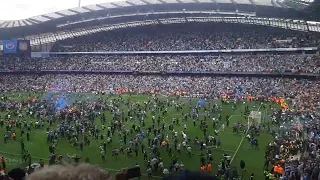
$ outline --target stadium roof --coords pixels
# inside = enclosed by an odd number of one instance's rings
[[[296,8],[289,8],[284,1],[302,1],[300,0],[129,0],[125,1],[103,0],[80,0],[82,6],[76,7],[79,0],[57,0],[44,2],[40,0],[28,0],[21,5],[22,0],[11,0],[6,2],[5,6],[0,6],[0,18],[4,19],[0,23],[0,39],[35,39],[42,42],[43,37],[55,36],[53,39],[61,39],[59,34],[67,32],[71,33],[78,32],[77,29],[89,29],[93,27],[108,26],[129,22],[139,22],[153,20],[160,22],[162,25],[162,19],[175,18],[194,18],[198,17],[220,19],[219,21],[215,20],[212,22],[227,22],[228,18],[237,19],[231,23],[242,23],[241,18],[249,18],[247,24],[259,24],[259,22],[252,19],[268,19],[262,25],[273,26],[274,20],[279,27],[278,21],[286,21],[285,26],[281,24],[281,28],[286,28],[306,31],[307,30],[319,32],[319,27],[320,13],[315,10],[316,0],[313,5],[309,5],[309,11],[300,11]],[[316,25],[308,23],[314,20]],[[292,26],[287,22],[293,22],[294,26]],[[10,5],[11,2],[19,2],[20,4],[14,3]],[[71,37],[78,36],[73,34]],[[84,30],[85,34],[88,31]],[[57,4],[60,6],[53,6]]]
[[[78,0],[63,0],[47,1],[43,5],[43,1],[37,0],[30,0],[26,1],[27,3],[20,5],[14,4],[19,0],[12,0],[11,7],[6,7],[7,4],[10,4],[10,1],[7,1],[4,6],[0,6],[0,28],[7,28],[18,27],[41,24],[45,22],[58,20],[69,16],[82,15],[88,13],[104,10],[109,11],[114,9],[118,9],[131,7],[146,6],[163,5],[184,4],[210,4],[223,5],[232,4],[236,6],[259,6],[279,8],[289,8],[289,7],[277,0],[129,0],[125,1],[103,0],[82,0],[81,5],[83,6],[75,7],[80,4],[78,4]],[[11,12],[22,12],[24,13],[9,13]],[[32,8],[26,11],[25,8]],[[16,10],[13,8],[21,8]],[[40,6],[44,6],[43,8]],[[91,4],[96,3],[98,4]]]

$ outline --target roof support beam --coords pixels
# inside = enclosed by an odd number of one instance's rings
[[[237,4],[235,0],[229,0],[233,3],[232,4],[236,6],[236,10],[237,8]]]
[[[25,21],[27,20],[22,20],[22,21],[25,25],[29,25],[29,22]]]
[[[167,4],[168,3],[162,0],[157,0],[163,4]]]
[[[30,25],[37,24],[29,19],[24,20],[26,21],[30,24],[32,24]]]
[[[135,6],[137,5],[131,2],[127,1],[126,2],[126,3],[132,5],[130,6]]]
[[[256,2],[255,4],[254,0],[249,0],[252,5],[256,6]]]
[[[283,3],[279,3],[281,2],[277,3],[283,8],[288,8],[286,9],[290,8],[290,7]]]
[[[78,14],[81,13],[77,11],[72,9],[68,9],[68,11],[70,11],[74,13]]]
[[[57,12],[54,13],[57,14],[61,16],[66,17],[67,15]]]
[[[84,6],[83,8],[82,6],[82,8],[91,12],[95,11],[94,10]]]
[[[32,18],[30,18],[28,19],[37,23],[43,23],[40,21],[36,20]]]
[[[1,23],[0,26],[1,27],[2,27],[8,22],[6,21],[5,21]]]
[[[121,6],[115,3],[110,3],[110,4],[115,6],[119,8],[124,7],[122,6]]]
[[[42,17],[52,20],[53,20],[55,19],[46,15],[41,15]]]
[[[151,3],[145,0],[140,0],[143,2],[149,5],[151,4]]]
[[[107,9],[107,8],[98,4],[96,4],[96,6],[103,9]]]
[[[28,22],[31,22],[32,24],[36,24],[38,23],[31,19],[28,19]]]
[[[5,28],[9,26],[8,25],[12,22],[11,21],[7,21],[4,25],[3,27]]]

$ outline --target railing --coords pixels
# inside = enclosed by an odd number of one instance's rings
[[[253,53],[274,52],[276,53],[281,52],[309,52],[316,51],[319,49],[316,47],[302,47],[300,48],[278,48],[256,49],[234,49],[212,50],[196,50],[174,51],[107,51],[85,52],[32,52],[32,57],[47,57],[51,55],[134,55],[155,54],[201,54],[228,53]]]

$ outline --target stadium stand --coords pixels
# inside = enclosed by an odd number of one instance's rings
[[[253,55],[248,54],[246,55],[164,55],[111,55],[107,56],[103,55],[81,55],[61,56],[46,58],[35,58],[31,59],[21,58],[0,58],[1,65],[0,70],[4,72],[10,71],[31,70],[105,70],[106,72],[111,71],[129,71],[180,72],[254,72],[258,73],[265,72],[277,72],[308,73],[319,74],[319,59],[316,55],[287,54],[283,55],[269,54],[259,54]]]
[[[219,24],[196,24],[193,26],[183,25],[170,25],[162,27],[160,26],[136,28],[129,31],[124,30],[117,32],[108,33],[104,32],[82,37],[76,38],[72,40],[61,41],[56,43],[53,47],[52,51],[72,51],[76,52],[105,51],[168,51],[191,50],[236,49],[254,49],[290,47],[312,47],[317,46],[318,42],[316,41],[319,39],[316,34],[285,30],[274,28],[269,28],[249,25]],[[233,31],[236,27],[237,31]],[[289,42],[290,39],[294,41]]]

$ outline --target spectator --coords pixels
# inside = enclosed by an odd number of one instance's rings
[[[156,26],[156,28],[152,27],[142,27],[126,29],[114,31],[110,31],[93,34],[88,36],[84,36],[73,39],[68,39],[58,42],[53,46],[52,51],[71,51],[75,52],[80,51],[161,51],[184,50],[201,50],[224,49],[254,49],[278,47],[304,47],[317,46],[318,34],[308,33],[271,27],[253,25],[218,23],[220,24],[204,23],[195,23],[191,24],[183,24],[167,25],[163,27]]]

